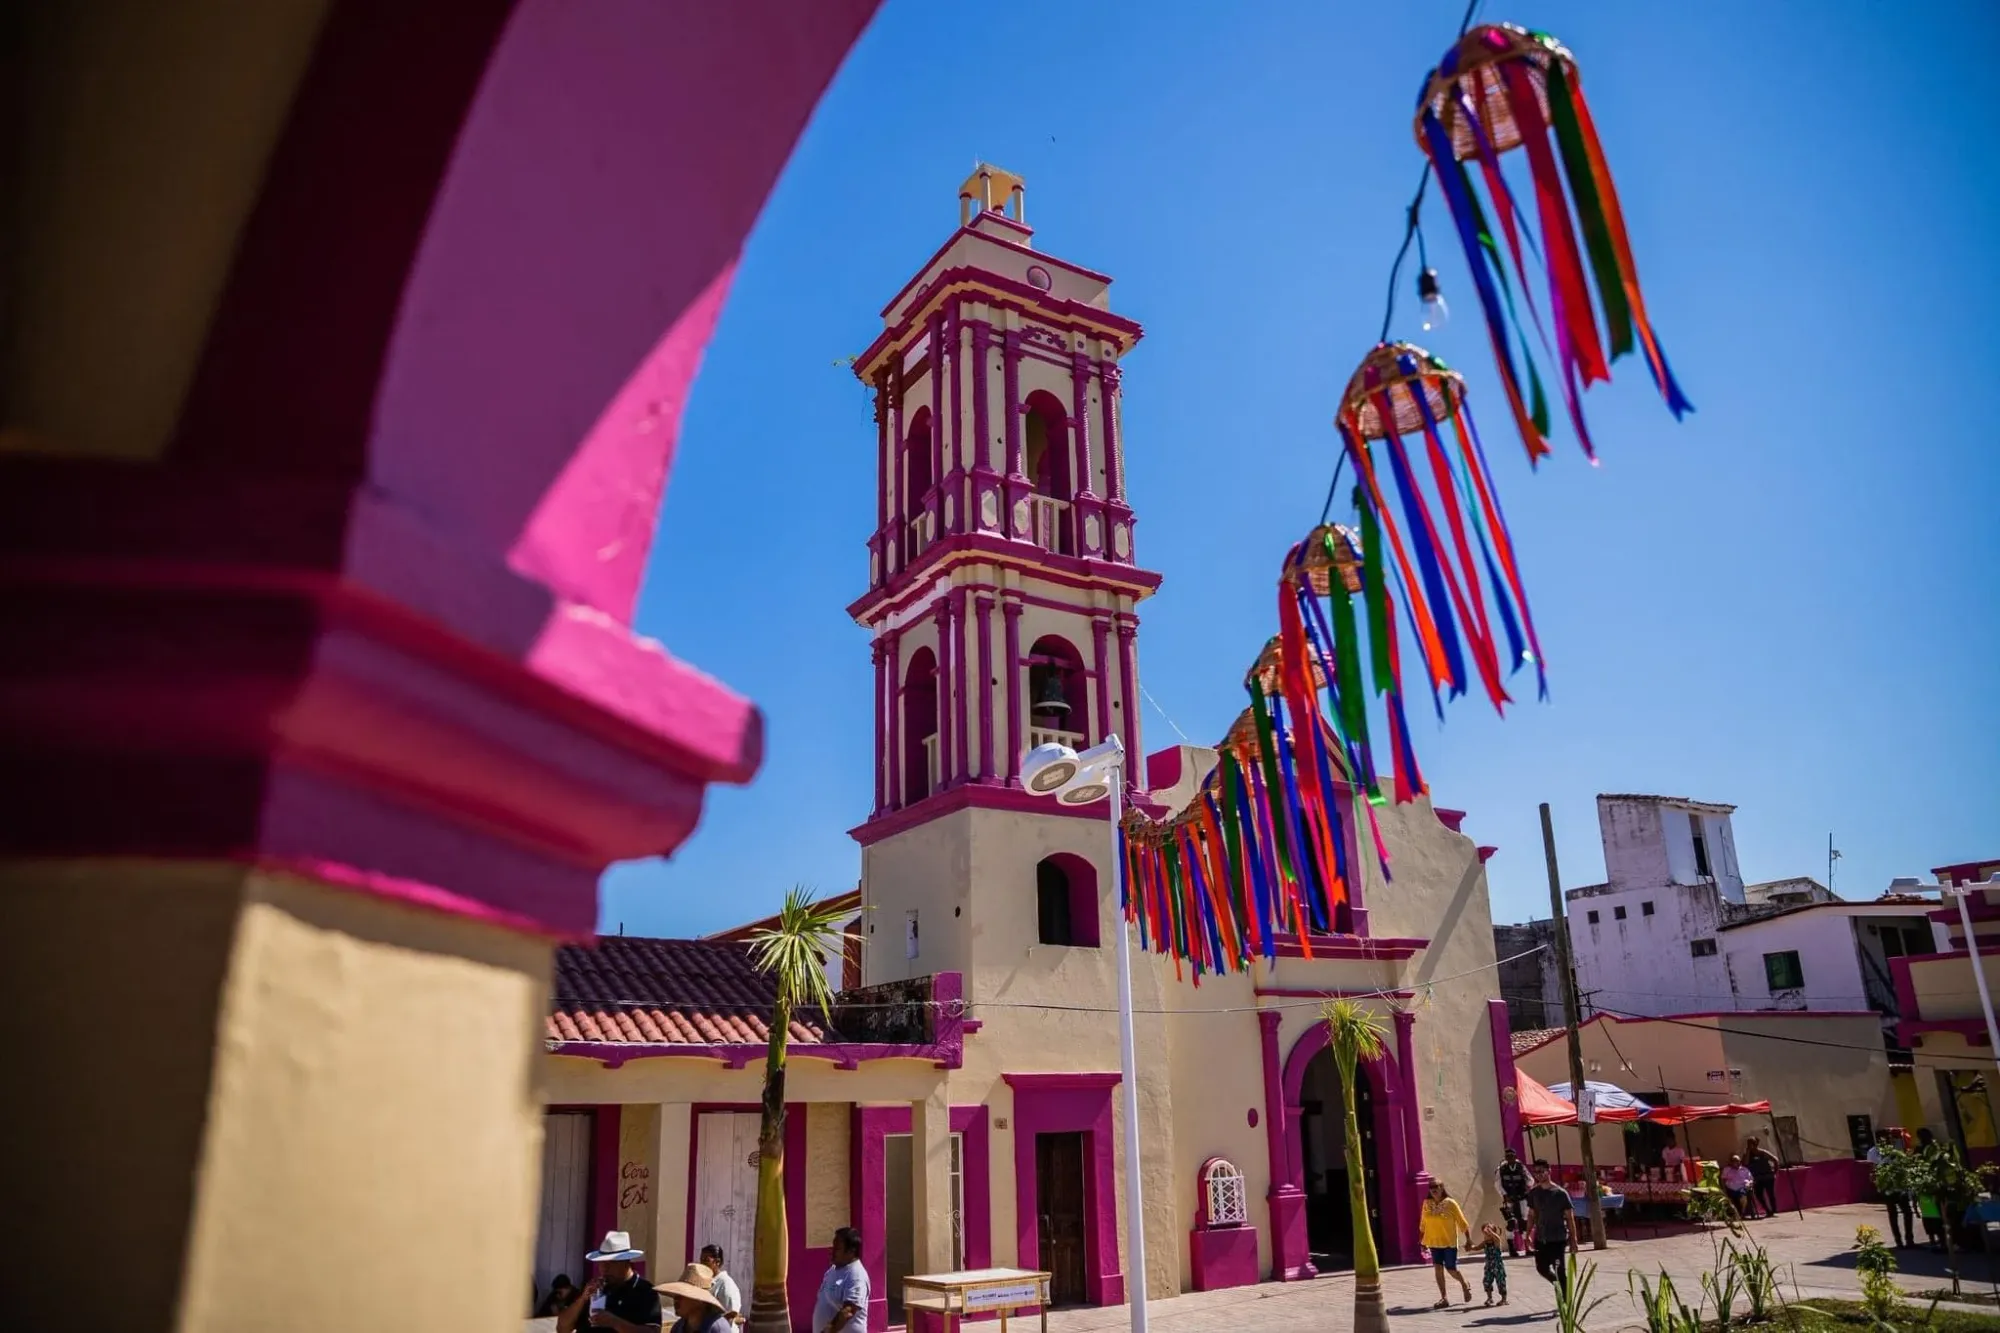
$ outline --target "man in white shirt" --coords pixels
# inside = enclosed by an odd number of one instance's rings
[[[866,1333],[870,1293],[868,1275],[860,1260],[861,1237],[857,1229],[850,1226],[836,1229],[832,1242],[831,1265],[819,1289],[812,1322],[813,1333]]]
[[[711,1269],[714,1275],[710,1290],[732,1323],[739,1324],[743,1323],[740,1288],[725,1270],[725,1257],[723,1249],[719,1244],[712,1243],[704,1246],[701,1255],[701,1263]]]

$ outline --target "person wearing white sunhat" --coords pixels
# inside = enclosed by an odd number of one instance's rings
[[[734,1325],[714,1293],[715,1272],[703,1264],[689,1264],[678,1281],[656,1285],[654,1292],[671,1299],[677,1319],[672,1326],[672,1333],[733,1333]]]
[[[660,1295],[638,1275],[633,1263],[644,1258],[644,1252],[632,1246],[629,1233],[623,1231],[609,1231],[598,1248],[584,1256],[597,1267],[597,1273],[558,1318],[557,1333],[575,1333],[581,1329],[604,1329],[619,1333],[642,1333],[660,1328],[662,1319]]]

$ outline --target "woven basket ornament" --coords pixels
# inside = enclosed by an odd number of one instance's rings
[[[1674,417],[1693,410],[1674,377],[1646,311],[1620,203],[1571,53],[1549,36],[1504,23],[1469,29],[1427,76],[1418,104],[1414,130],[1445,196],[1474,281],[1509,405],[1532,462],[1550,452],[1547,397],[1516,304],[1515,287],[1545,351],[1554,357],[1567,412],[1586,455],[1596,457],[1579,399],[1592,382],[1610,380],[1610,362],[1638,348]],[[1524,151],[1532,181],[1540,243],[1503,173],[1501,157],[1517,149]],[[1524,240],[1545,271],[1549,320],[1544,324],[1523,259]],[[1529,384],[1524,395],[1513,355],[1517,341]],[[1592,281],[1605,318],[1601,332],[1592,305]],[[1474,183],[1475,171],[1484,188],[1485,203]]]

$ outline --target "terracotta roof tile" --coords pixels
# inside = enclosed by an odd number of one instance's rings
[[[647,1044],[762,1044],[769,1038],[768,1019],[775,1001],[775,984],[753,967],[749,946],[734,942],[643,938],[614,936],[585,945],[558,947],[547,1036],[558,1041]],[[825,1040],[825,1028],[816,1011],[793,1015],[789,1040],[810,1045]]]
[[[1559,1027],[1555,1028],[1533,1029],[1511,1033],[1512,1054],[1517,1057],[1527,1053],[1562,1035],[1565,1029]]]

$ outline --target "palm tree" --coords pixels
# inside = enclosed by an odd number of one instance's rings
[[[843,949],[849,936],[839,928],[847,909],[834,909],[819,901],[803,885],[790,889],[773,927],[756,931],[749,940],[756,968],[774,979],[776,991],[770,1023],[762,1099],[754,1239],[753,1291],[747,1327],[750,1333],[790,1333],[792,1326],[787,1298],[788,1254],[783,1151],[786,1113],[785,1081],[789,1029],[796,1009],[815,1006],[824,1014],[831,1009],[831,991],[826,978],[826,961]]]
[[[1361,1137],[1356,1110],[1355,1083],[1359,1063],[1377,1061],[1384,1055],[1386,1030],[1378,1016],[1352,999],[1335,999],[1321,1009],[1340,1078],[1344,1112],[1347,1176],[1354,1242],[1355,1301],[1352,1325],[1355,1333],[1389,1333],[1381,1289],[1379,1263],[1366,1198]]]

